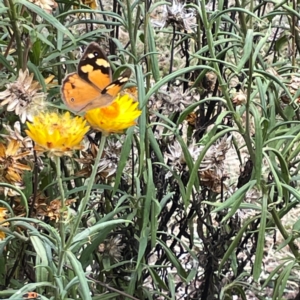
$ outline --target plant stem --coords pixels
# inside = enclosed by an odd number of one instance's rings
[[[65,195],[63,187],[61,168],[61,164],[60,157],[56,156],[55,155],[53,159],[56,166],[57,179],[60,196],[61,204],[59,216],[59,230],[61,241],[60,240],[60,245],[58,245],[58,252],[59,260],[58,258],[57,276],[58,280],[62,275],[63,271],[63,267],[65,263],[66,252],[65,251],[65,235],[66,237],[65,230],[66,227],[65,224],[66,209],[65,202]],[[61,292],[59,288],[57,288],[56,297],[56,299],[60,299],[60,292]]]
[[[136,61],[136,41],[135,35],[134,37],[135,29],[133,25],[132,15],[131,2],[132,1],[126,0],[127,14],[128,28],[128,32],[130,40],[131,50],[132,55]]]
[[[24,71],[26,68],[25,64],[24,66],[23,63],[23,59],[22,46],[20,34],[19,29],[17,22],[18,18],[16,11],[15,6],[12,0],[5,0],[5,3],[8,8],[9,6],[9,15],[15,38],[16,42],[17,48],[16,50],[18,55],[17,64],[17,68],[18,70],[21,69]]]
[[[85,211],[85,209],[90,198],[90,194],[95,180],[99,163],[102,156],[103,151],[106,140],[106,137],[103,133],[102,135],[99,148],[97,154],[92,171],[92,173],[88,181],[86,192],[84,197],[80,203],[75,223],[73,227],[67,242],[66,245],[66,250],[69,248],[72,243],[74,237],[77,232],[83,215]]]

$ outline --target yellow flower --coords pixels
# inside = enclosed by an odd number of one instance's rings
[[[0,223],[4,221],[5,221],[7,212],[7,209],[3,207],[0,207]],[[5,233],[1,231],[0,232],[0,241],[4,239],[5,237]],[[0,226],[6,226],[9,224],[7,223],[3,223],[5,224],[0,224]]]
[[[85,5],[89,6],[91,9],[97,9],[97,1],[95,0],[82,0],[81,2]]]
[[[44,152],[49,151],[53,154],[59,156],[64,155],[71,155],[70,150],[81,149],[81,145],[80,144],[84,136],[89,129],[84,119],[80,117],[76,117],[72,118],[69,112],[61,115],[54,112],[48,112],[35,116],[32,123],[26,122],[28,130],[25,130],[27,135],[32,138],[37,145],[36,150]]]
[[[139,102],[135,102],[127,95],[122,96],[118,96],[114,102],[110,106],[99,108],[94,109],[87,112],[85,116],[86,120],[88,121],[92,128],[100,131],[105,134],[114,133],[118,133],[123,132],[123,130],[136,124],[135,119],[140,116],[141,112],[137,107]]]

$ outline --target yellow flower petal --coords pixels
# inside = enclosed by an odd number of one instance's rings
[[[116,100],[109,106],[95,109],[88,111],[85,116],[86,119],[93,128],[102,132],[105,134],[114,133],[118,133],[123,132],[123,130],[136,124],[135,119],[140,116],[141,112],[138,108],[138,103],[133,100],[129,95],[124,95],[122,96],[118,96]]]
[[[33,123],[27,122],[28,131],[26,129],[26,134],[33,139],[38,146],[37,148],[40,152],[41,148],[44,151],[50,151],[54,154],[57,155],[70,154],[66,152],[76,149],[82,149],[80,144],[84,136],[87,132],[89,130],[89,126],[86,125],[86,121],[80,117],[72,117],[68,111],[63,115],[51,112],[53,113],[43,113],[39,115],[34,117]]]

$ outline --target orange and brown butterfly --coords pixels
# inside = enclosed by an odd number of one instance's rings
[[[40,299],[39,295],[35,292],[29,292],[25,294],[24,293],[23,298],[24,300],[27,299],[25,300],[30,299]]]
[[[131,70],[127,69],[114,81],[112,81],[112,72],[110,64],[105,54],[99,45],[92,41],[87,47],[78,65],[77,72],[69,74],[64,78],[61,90],[62,94],[62,98],[66,106],[71,110],[75,112],[84,112],[92,109],[109,105],[112,103],[121,90],[124,84],[128,81],[131,74]]]

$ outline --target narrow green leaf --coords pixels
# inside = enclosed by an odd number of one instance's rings
[[[228,248],[220,263],[218,270],[218,272],[221,272],[225,262],[226,262],[236,249],[237,246],[240,240],[243,236],[245,231],[246,231],[248,226],[254,221],[260,217],[258,216],[256,216],[247,220],[246,220],[242,227]]]
[[[240,188],[231,196],[223,203],[212,211],[212,213],[218,212],[231,207],[233,203],[234,203],[245,196],[246,192],[252,188],[256,183],[256,180],[252,180]]]
[[[49,265],[48,257],[47,254],[43,241],[37,236],[31,236],[30,239],[35,250],[37,256],[36,259],[36,265],[37,271],[36,269],[37,278],[37,282],[47,281],[49,279],[48,276],[49,275],[47,269],[44,267]]]
[[[79,280],[80,284],[80,289],[78,290],[80,293],[83,299],[87,300],[91,300],[92,299],[91,297],[90,288],[89,288],[87,279],[81,265],[73,253],[69,251],[66,251],[67,256],[73,268],[73,270],[77,276]]]
[[[165,252],[169,260],[174,266],[176,269],[178,273],[177,273],[181,278],[185,280],[187,277],[187,272],[184,270],[175,254],[170,250],[170,249],[162,240],[158,239],[157,241],[159,245],[161,245]]]
[[[159,225],[158,218],[159,220],[159,214],[161,210],[160,207],[160,205],[157,199],[152,199],[151,206],[151,215],[150,219],[151,229],[151,249],[153,249],[155,247],[156,243],[157,230]]]
[[[264,150],[263,153],[263,154],[268,163],[272,173],[274,180],[276,184],[278,195],[278,197],[282,198],[283,196],[282,182],[280,180],[276,171],[275,166],[276,168],[276,163],[271,161],[270,157],[268,155]]]
[[[112,196],[114,195],[118,188],[122,177],[124,168],[128,160],[128,156],[129,157],[132,144],[133,136],[134,132],[134,128],[132,127],[128,129],[126,133],[126,138],[123,144],[121,154],[120,153],[120,158],[117,169],[116,174],[113,192],[112,191]]]
[[[292,270],[296,262],[292,261],[286,265],[280,273],[276,281],[276,282],[275,286],[273,290],[273,295],[272,299],[276,300],[278,299],[282,299],[282,297],[285,291],[287,284],[287,282],[290,276]]]
[[[135,268],[137,270],[139,269],[142,262],[145,257],[145,252],[148,242],[149,229],[147,228],[143,230],[145,231],[141,231],[141,235],[139,239],[138,240],[139,243],[138,254],[137,260]]]
[[[27,65],[29,70],[33,73],[34,73],[35,76],[37,80],[41,85],[43,89],[43,92],[46,92],[47,90],[46,83],[45,85],[45,80],[38,68],[38,67],[29,61],[28,61]],[[41,101],[43,100],[42,98]]]
[[[252,29],[248,29],[247,32],[244,45],[243,51],[243,55],[238,64],[236,69],[236,73],[240,73],[241,71],[245,66],[245,65],[249,59],[250,55],[252,55],[253,45],[253,31]]]
[[[148,22],[147,35],[148,33],[147,44],[148,42],[149,51],[153,53],[150,56],[151,68],[153,79],[156,81],[154,82],[158,82],[160,78],[160,75],[158,63],[158,55],[159,53],[157,52],[155,39],[154,34],[153,26]],[[149,15],[148,13],[146,16],[148,19],[148,21],[150,20]]]
[[[69,248],[71,249],[76,246],[77,242],[84,243],[86,243],[90,236],[97,233],[99,231],[109,226],[117,225],[123,223],[131,223],[130,221],[121,219],[116,219],[118,220],[112,220],[108,221],[98,224],[92,226],[87,228],[81,232],[75,235],[72,242],[72,246]]]
[[[25,6],[26,7],[30,10],[32,11],[45,20],[63,34],[69,37],[74,44],[75,44],[75,39],[72,33],[64,26],[60,23],[58,19],[53,16],[53,15],[48,13],[38,6],[28,1],[24,0],[16,0],[15,2]]]
[[[255,171],[254,174],[258,185],[260,185],[262,172],[262,155],[263,141],[261,123],[261,117],[255,105],[251,104],[250,109],[254,119],[255,131],[255,156],[254,167]]]
[[[285,262],[283,262],[281,263],[272,270],[267,278],[264,282],[262,286],[262,288],[264,288],[270,284],[274,279],[274,277],[277,277],[280,269],[284,266]]]
[[[267,216],[268,204],[268,195],[264,193],[262,200],[262,207],[260,223],[256,250],[255,254],[255,258],[253,270],[253,277],[256,282],[257,282],[261,274],[262,263],[264,250],[265,243],[266,225]]]
[[[148,127],[147,134],[147,135],[149,139],[150,145],[157,157],[160,162],[162,163],[164,162],[164,158],[158,143],[157,140],[154,135],[153,131],[149,128]]]
[[[13,74],[16,74],[15,70],[12,68],[9,62],[3,55],[3,54],[0,53],[0,65],[4,66],[7,70]]]
[[[171,299],[175,299],[174,300],[176,299],[175,286],[175,279],[171,273],[168,273],[168,284],[169,288],[168,290],[171,295]]]
[[[155,271],[156,266],[145,266],[151,275],[152,278],[154,279],[153,282],[156,285],[154,286],[158,286],[157,289],[157,290],[161,289],[166,290],[168,290],[168,288],[164,281],[161,278],[159,274]]]

